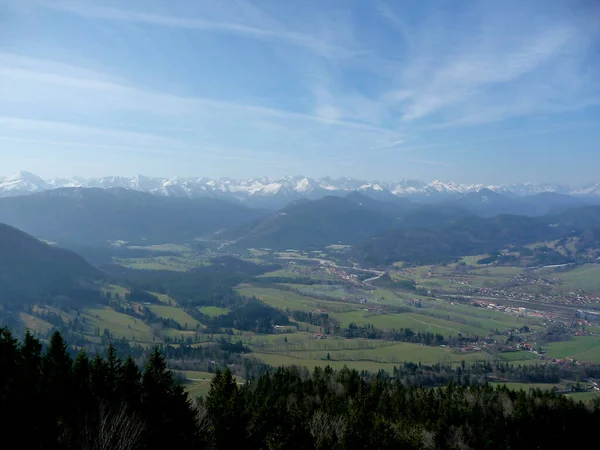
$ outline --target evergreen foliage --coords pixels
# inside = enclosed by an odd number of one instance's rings
[[[514,392],[501,385],[494,388],[487,384],[472,384],[467,376],[438,388],[412,386],[403,381],[410,370],[416,374],[423,369],[420,365],[402,366],[391,376],[383,372],[373,376],[345,368],[336,373],[329,367],[312,371],[294,367],[269,371],[242,385],[237,382],[228,368],[215,374],[207,397],[194,405],[167,367],[165,359],[156,348],[150,353],[142,373],[131,358],[120,360],[114,347],[110,346],[105,357],[97,356],[91,359],[84,351],[72,358],[61,335],[56,331],[45,349],[29,332],[20,343],[4,327],[0,332],[0,430],[5,441],[29,449],[109,449],[121,450],[179,448],[200,449],[398,449],[526,449],[581,448],[589,442],[589,435],[600,422],[600,401],[584,404],[554,393],[535,390]],[[454,370],[469,370],[464,365]]]

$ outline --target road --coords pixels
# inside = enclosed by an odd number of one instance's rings
[[[337,265],[335,262],[328,260],[317,258],[302,258],[284,257],[279,259],[292,260],[313,261],[317,261],[322,265],[334,268],[340,269],[353,270],[365,272],[375,274],[375,276],[367,279],[362,283],[373,287],[370,283],[378,279],[386,273],[380,270],[372,269],[365,269],[356,267],[342,266]]]

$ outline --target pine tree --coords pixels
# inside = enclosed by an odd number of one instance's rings
[[[140,405],[141,383],[141,373],[131,356],[129,356],[123,365],[119,368],[117,387],[117,397],[123,399],[132,409],[138,409]]]
[[[148,359],[142,378],[142,407],[148,431],[148,449],[162,449],[166,446],[173,447],[182,447],[189,448],[197,445],[198,441],[196,422],[196,411],[189,401],[187,394],[182,387],[176,384],[171,372],[167,367],[166,362],[156,346]]]
[[[245,427],[242,418],[242,405],[238,387],[230,369],[228,368],[223,371],[217,370],[211,382],[211,386],[208,394],[206,398],[205,404],[213,425],[215,443],[218,448],[236,448],[243,443],[244,435],[243,431]]]

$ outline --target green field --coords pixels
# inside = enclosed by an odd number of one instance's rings
[[[38,317],[22,312],[20,314],[20,318],[25,328],[29,329],[35,332],[42,333],[46,333],[53,328],[53,325],[46,321]]]
[[[165,304],[168,305],[177,305],[177,301],[165,294],[158,293],[154,292],[150,292],[151,294],[156,296],[159,300],[160,302]]]
[[[182,375],[185,379],[183,386],[191,398],[204,397],[207,395],[210,389],[210,384],[214,375],[213,373],[196,371],[175,371],[175,373]],[[244,383],[243,379],[239,377],[235,377],[237,383],[240,384]]]
[[[566,358],[570,358],[582,361],[588,361],[600,363],[600,337],[590,336],[577,336],[568,341],[550,343],[544,346],[548,356],[559,359]]]
[[[568,271],[569,272],[553,272],[552,275],[562,280],[563,281],[562,288],[569,290],[575,290],[580,289],[591,294],[600,294],[600,264],[588,264]]]
[[[265,278],[280,277],[295,278],[299,278],[309,276],[292,269],[282,269],[271,272],[269,272],[259,276],[258,278]]]
[[[503,360],[508,361],[512,361],[516,363],[521,364],[527,361],[533,360],[534,361],[540,361],[538,356],[532,352],[526,351],[515,351],[511,352],[507,352],[499,353],[498,356]]]
[[[213,306],[208,306],[200,308],[201,313],[211,317],[217,317],[228,314],[231,311],[229,310],[230,309]]]
[[[508,382],[489,382],[493,386],[500,385],[504,385],[508,388],[512,390],[520,390],[529,391],[530,388],[544,390],[551,390],[555,387],[559,389],[562,387],[556,384],[548,383],[530,383]]]
[[[364,325],[371,324],[378,328],[386,330],[405,328],[409,328],[414,331],[427,332],[440,334],[444,336],[455,335],[459,333],[485,336],[489,334],[489,331],[455,322],[451,322],[446,320],[413,313],[391,314],[383,314],[361,310],[347,312],[330,314],[333,318],[339,321],[342,327],[348,327],[350,323],[354,322],[358,325]]]
[[[570,398],[571,398],[576,401],[586,402],[588,401],[595,400],[600,398],[600,393],[597,391],[592,391],[590,392],[577,392],[566,394],[565,395]]]
[[[99,328],[101,335],[104,329],[107,329],[118,338],[122,337],[137,342],[153,343],[153,338],[150,327],[141,320],[115,311],[109,308],[96,308],[87,310],[80,315],[85,318],[90,333],[94,333],[95,329]]]
[[[280,290],[275,288],[265,288],[245,285],[238,287],[237,291],[242,295],[249,297],[255,296],[265,303],[276,308],[310,312],[316,309],[322,309],[326,311],[349,311],[356,308],[361,305],[354,305],[346,303],[316,299],[306,296],[300,295],[291,291]]]
[[[114,298],[117,294],[122,298],[126,297],[124,296],[129,293],[129,290],[120,286],[114,285],[107,285],[102,288],[103,293],[109,293],[109,291]]]
[[[201,324],[195,319],[185,312],[183,308],[171,306],[159,305],[152,305],[147,307],[158,316],[161,317],[174,320],[178,323],[185,329],[194,329]]]
[[[416,344],[402,343],[391,344],[370,350],[350,350],[311,352],[262,353],[257,352],[250,355],[276,367],[293,365],[304,366],[311,370],[315,367],[322,367],[329,366],[338,370],[346,366],[360,371],[364,370],[374,372],[382,369],[391,373],[394,367],[406,361],[419,362],[430,364],[438,362],[457,363],[463,360],[469,361],[485,359],[486,355],[481,353],[465,354],[456,354],[446,349],[435,347],[427,347]],[[327,361],[327,354],[331,356]]]

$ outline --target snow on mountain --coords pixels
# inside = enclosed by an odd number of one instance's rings
[[[592,195],[596,196],[600,195],[600,183],[594,183],[596,184],[589,185],[582,188],[578,189],[573,192],[574,195]]]
[[[28,172],[21,172],[10,177],[0,178],[0,197],[23,195],[64,187],[74,187],[123,188],[151,193],[156,195],[193,198],[207,196],[251,203],[256,200],[273,201],[277,200],[281,203],[302,198],[314,199],[329,195],[345,195],[350,192],[357,191],[379,199],[391,196],[423,198],[423,200],[459,196],[466,194],[490,191],[499,194],[518,196],[533,195],[548,192],[581,196],[600,196],[600,182],[578,188],[570,188],[562,185],[525,183],[508,185],[463,184],[450,181],[437,180],[427,183],[417,180],[401,180],[397,182],[384,182],[343,178],[311,178],[303,176],[290,176],[274,179],[264,177],[242,180],[226,178],[187,178],[183,177],[165,178],[143,176],[127,177],[118,176],[86,179],[79,177],[45,180]]]
[[[22,171],[14,175],[0,180],[0,191],[2,195],[9,196],[23,195],[24,194],[41,192],[52,188],[53,187],[41,178],[29,172]]]

